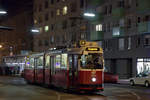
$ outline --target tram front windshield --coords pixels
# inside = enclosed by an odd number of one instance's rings
[[[96,53],[90,53],[87,55],[81,55],[81,62],[80,63],[82,68],[87,69],[103,69],[103,58],[102,54]]]

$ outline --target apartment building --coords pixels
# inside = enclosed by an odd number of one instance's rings
[[[83,14],[85,11],[86,0],[43,0],[35,0],[34,3],[34,28],[36,28],[40,30],[40,32],[39,33],[35,33],[34,38],[34,51],[43,51],[49,49],[47,48],[62,46],[67,46],[72,44],[82,39],[82,40],[86,40],[88,38],[87,31],[85,31],[88,25],[87,24],[88,22],[83,18]]]
[[[106,70],[113,73],[118,74],[120,78],[128,78],[144,72],[145,73],[150,72],[150,51],[149,53],[150,47],[150,11],[149,13],[150,5],[150,1],[148,0],[99,0],[103,3],[97,7],[96,6],[97,15],[99,15],[99,19],[95,25],[95,31],[91,32],[91,39],[92,41],[96,41],[104,48],[105,66]]]

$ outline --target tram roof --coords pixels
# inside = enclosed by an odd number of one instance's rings
[[[34,53],[30,55],[29,56],[33,57],[40,56],[44,55],[44,52],[40,53]]]

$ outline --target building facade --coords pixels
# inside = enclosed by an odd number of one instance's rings
[[[150,35],[150,23],[149,25],[150,18],[150,14],[148,11],[150,8],[150,0],[44,0],[46,1],[40,0],[34,0],[34,28],[38,28],[40,31],[40,33],[35,33],[34,38],[34,51],[43,51],[52,47],[63,46],[67,46],[72,44],[77,41],[81,40],[96,41],[102,46],[104,50],[105,64],[105,69],[108,71],[119,75],[120,78],[128,78],[136,75],[137,74],[150,71],[150,57],[149,53]],[[85,17],[81,16],[86,12],[91,12],[97,15],[93,18]]]
[[[90,37],[88,37],[86,29],[88,27],[87,23],[89,23],[84,19],[83,14],[85,12],[86,0],[44,0],[46,1],[40,0],[35,0],[34,3],[34,28],[38,28],[40,31],[40,32],[34,35],[34,51],[43,51],[47,49],[52,47],[65,46],[71,45],[77,41],[81,40],[85,40]]]
[[[150,17],[150,12],[148,11],[150,8],[150,1],[148,0],[99,0],[102,2],[101,5],[96,8],[97,13],[100,17],[95,26],[95,28],[101,27],[103,28],[94,32],[91,32],[91,39],[92,41],[96,41],[104,48],[105,66],[106,70],[113,73],[118,74],[120,78],[128,78],[136,75],[137,74],[150,72],[150,54],[149,52],[150,48],[149,43],[150,45],[150,23],[149,25]]]
[[[28,0],[25,5],[20,3],[25,2],[23,1],[19,3],[18,1],[17,4],[13,3],[15,1],[9,0],[10,1],[2,0],[1,1],[1,6],[2,4],[4,8],[7,9],[7,14],[5,15],[1,15],[0,18],[0,45],[2,45],[2,47],[0,49],[0,57],[3,56],[15,55],[23,53],[25,53],[32,50],[32,38],[33,40],[32,33],[30,31],[30,30],[33,25],[33,2],[32,2],[29,0]],[[10,6],[10,8],[8,7],[11,3],[15,5]],[[4,27],[9,27],[7,28],[2,28]],[[20,8],[17,8],[18,6]],[[16,8],[14,8],[15,6]]]

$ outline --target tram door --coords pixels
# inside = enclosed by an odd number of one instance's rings
[[[70,85],[75,86],[77,85],[78,81],[78,55],[69,55],[69,73]]]
[[[35,62],[34,63],[35,68],[34,66],[34,82],[38,81],[37,80],[37,58],[34,58]]]
[[[51,74],[50,82],[54,82],[52,81],[55,74],[56,74],[55,67],[55,58],[56,57],[52,56],[50,58],[50,72],[51,70],[50,74]]]

